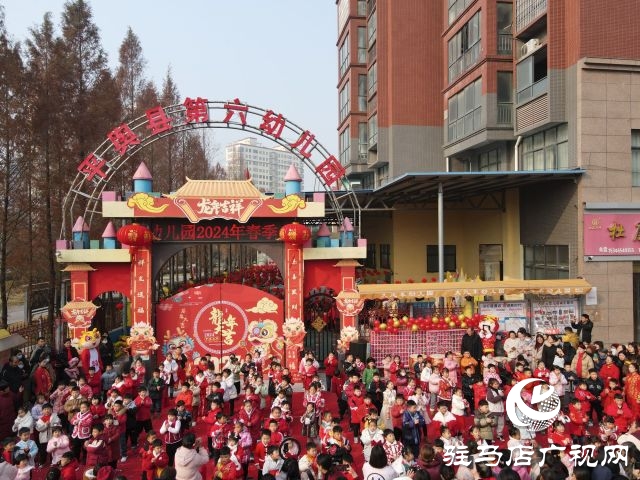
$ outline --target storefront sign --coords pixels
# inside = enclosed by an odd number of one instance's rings
[[[640,213],[584,213],[584,256],[631,256],[640,255]]]
[[[526,301],[501,301],[499,302],[479,302],[479,313],[483,315],[490,315],[498,318],[500,327],[500,331],[516,331],[520,328],[523,327],[529,330],[528,311],[528,305]]]

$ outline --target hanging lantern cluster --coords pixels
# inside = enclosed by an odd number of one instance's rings
[[[283,241],[288,244],[300,246],[307,242],[311,237],[311,232],[309,228],[303,225],[296,222],[285,225],[279,230],[279,239]]]

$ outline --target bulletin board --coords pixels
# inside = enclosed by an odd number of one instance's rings
[[[531,300],[532,334],[539,333],[556,334],[560,334],[564,332],[565,327],[571,326],[571,322],[576,322],[580,315],[578,298],[572,297],[570,298],[561,298],[538,300]]]
[[[529,310],[527,301],[499,301],[493,302],[487,301],[479,302],[478,310],[481,315],[492,315],[499,319],[499,330],[508,332],[512,330],[515,331],[523,327],[528,330],[530,329],[529,322]]]

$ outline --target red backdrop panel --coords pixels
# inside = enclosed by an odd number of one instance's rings
[[[258,353],[264,361],[273,355],[282,360],[284,347],[282,327],[284,313],[282,300],[260,290],[236,284],[213,284],[194,287],[163,300],[156,308],[156,336],[162,345],[161,353],[165,356],[167,351],[180,347],[189,358],[193,359],[207,352],[211,353],[218,361],[226,359],[230,355],[243,356],[248,353]]]

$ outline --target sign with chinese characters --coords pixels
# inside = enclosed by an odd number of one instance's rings
[[[296,194],[288,195],[282,198],[221,198],[204,196],[194,197],[179,196],[165,197],[157,197],[139,191],[127,199],[126,204],[133,212],[133,216],[141,218],[186,218],[193,223],[198,223],[204,220],[223,219],[246,223],[253,217],[280,218],[295,218],[307,211],[308,202]],[[310,215],[319,213],[316,208]]]
[[[149,248],[138,248],[135,252],[132,262],[132,324],[138,324],[142,323],[150,325],[151,315],[151,260],[151,254]]]
[[[301,323],[303,312],[303,263],[302,250],[301,246],[289,243],[285,243],[285,267],[284,284],[287,295],[287,300],[285,314],[286,322],[292,322]],[[303,346],[303,336],[298,342],[287,342],[286,349],[286,354],[287,366],[292,373],[292,380],[297,381],[301,380],[298,374],[298,367],[299,353]]]
[[[97,306],[91,302],[81,299],[77,299],[67,303],[61,308],[61,312],[64,319],[67,322],[70,333],[70,337],[75,338],[90,328],[92,320],[97,310]]]
[[[640,256],[640,212],[634,213],[584,213],[584,256]]]
[[[485,302],[479,302],[479,308],[478,312],[482,315],[489,315],[498,318],[500,331],[516,331],[520,328],[523,327],[529,330],[528,313],[528,305],[526,301],[513,301]]]
[[[96,184],[107,182],[114,171],[118,158],[135,153],[157,135],[164,135],[173,130],[196,124],[204,124],[253,131],[286,146],[298,156],[312,162],[316,176],[329,187],[340,182],[347,172],[335,156],[326,154],[313,133],[308,130],[303,130],[281,114],[269,109],[256,108],[244,103],[238,98],[224,102],[214,102],[200,97],[194,98],[187,97],[182,104],[165,107],[158,105],[145,111],[146,121],[119,125],[106,134],[106,138],[109,143],[107,149],[92,152],[78,165],[77,169],[87,181]],[[313,156],[318,160],[311,160]]]
[[[244,224],[232,221],[203,221],[197,224],[174,221],[157,221],[149,223],[149,228],[153,234],[156,242],[200,242],[204,241],[211,242],[275,242],[278,238],[278,233],[282,224],[256,219]]]
[[[180,346],[190,360],[209,352],[221,362],[232,354],[242,357],[248,353],[254,355],[265,361],[273,355],[280,359],[284,358],[283,319],[283,301],[261,290],[242,285],[225,283],[196,286],[161,301],[156,308],[156,314],[158,337],[163,336],[162,355]]]
[[[565,327],[571,326],[571,322],[576,322],[579,317],[579,306],[577,298],[557,298],[559,299],[539,300],[531,300],[531,312],[533,328],[532,333],[534,334],[539,332],[549,334],[557,334],[564,333]]]

